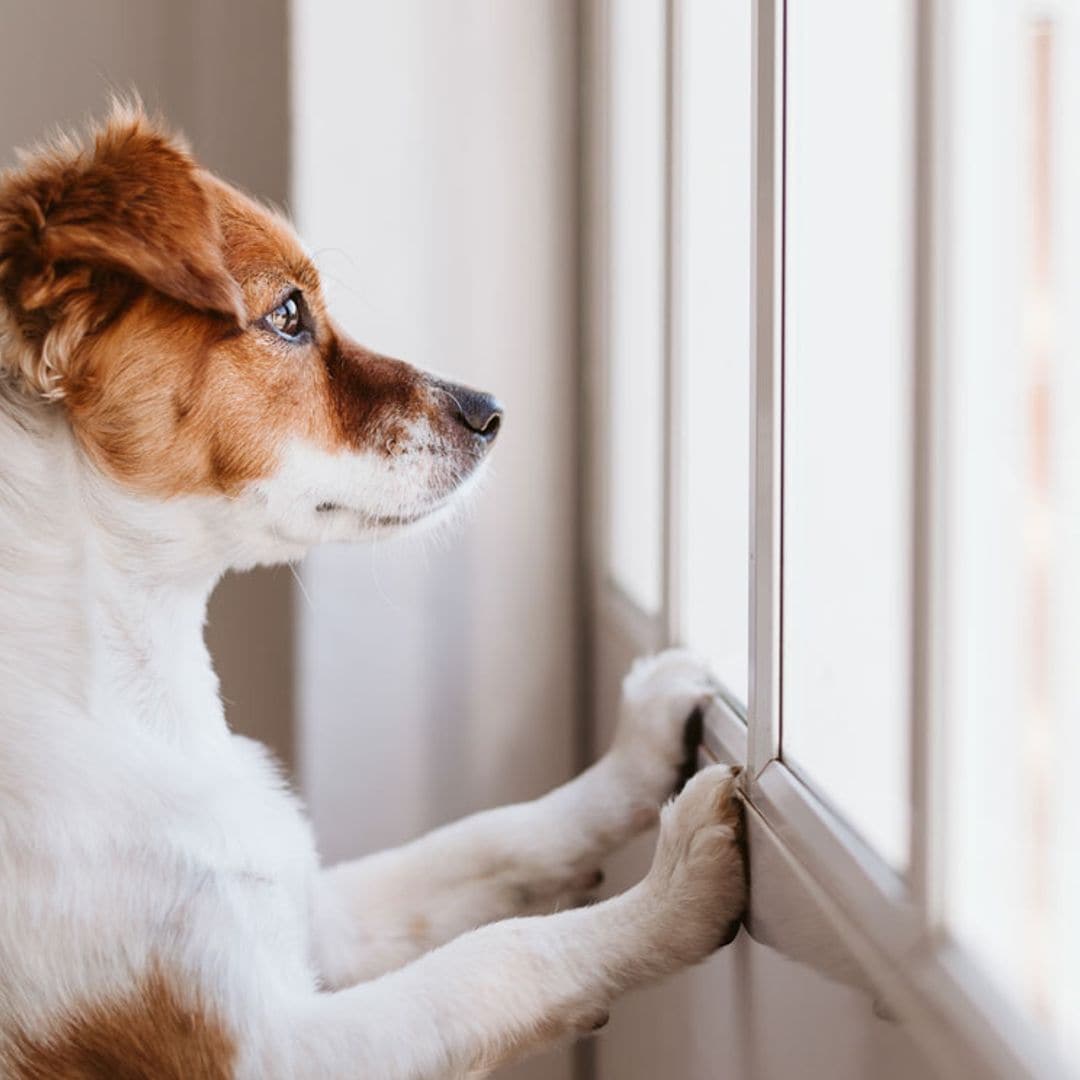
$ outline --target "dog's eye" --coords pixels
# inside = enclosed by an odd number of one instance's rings
[[[296,340],[305,329],[302,302],[302,294],[298,291],[294,291],[278,306],[265,317],[265,324],[278,335],[288,340]]]

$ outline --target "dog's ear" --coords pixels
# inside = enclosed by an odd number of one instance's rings
[[[220,226],[214,213],[213,194],[204,175],[183,146],[135,107],[118,106],[85,147],[68,138],[24,156],[19,166],[0,177],[0,301],[4,333],[0,343],[0,364],[14,370],[34,389],[51,397],[62,397],[66,368],[81,337],[101,327],[140,288],[148,287],[182,303],[240,322],[245,318],[242,293],[224,263]]]

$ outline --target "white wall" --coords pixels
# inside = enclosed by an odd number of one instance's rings
[[[293,7],[294,210],[327,284],[333,308],[350,332],[370,346],[495,392],[507,407],[491,478],[463,526],[444,539],[392,547],[324,549],[311,555],[301,571],[308,600],[299,599],[299,752],[301,781],[325,856],[335,859],[390,845],[471,810],[539,793],[572,772],[578,695],[575,572],[577,397],[575,241],[575,10],[570,0],[540,3],[297,0]],[[564,1054],[514,1074],[549,1078],[567,1075]]]

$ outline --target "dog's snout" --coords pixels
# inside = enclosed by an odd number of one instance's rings
[[[457,420],[472,432],[488,442],[493,441],[500,428],[504,409],[493,395],[458,386],[446,387]]]

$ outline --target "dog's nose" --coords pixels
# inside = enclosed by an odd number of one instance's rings
[[[503,408],[496,398],[489,394],[458,386],[451,386],[446,388],[456,409],[456,417],[463,425],[486,441],[492,442],[500,430]]]

